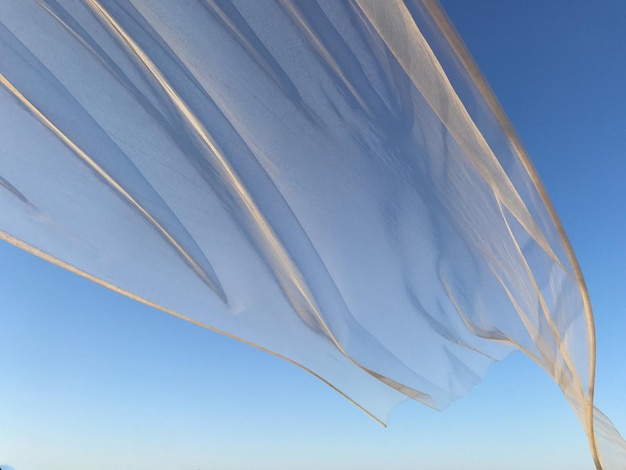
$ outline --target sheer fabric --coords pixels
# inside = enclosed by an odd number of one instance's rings
[[[593,408],[595,345],[592,313],[582,275],[571,248],[529,160],[494,97],[437,4],[430,1],[326,0],[278,1],[184,0],[4,0],[0,5],[0,238],[132,298],[271,352],[310,371],[382,423],[396,404],[410,397],[438,410],[467,393],[485,374],[491,363],[520,348],[558,383],[586,431],[597,467],[616,468],[625,460],[624,442],[607,418]],[[601,456],[598,441],[607,448]]]

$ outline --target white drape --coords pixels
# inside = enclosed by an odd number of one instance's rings
[[[605,468],[623,457],[624,441],[593,404],[595,344],[591,309],[579,266],[537,176],[499,106],[438,6],[430,1],[332,0],[321,1],[141,0],[4,0],[0,5],[0,238],[133,298],[274,353],[312,372],[381,422],[395,404],[409,397],[439,409],[468,392],[484,375],[489,365],[517,348],[525,352],[558,383],[587,432],[597,467],[602,465],[595,437],[607,445]]]

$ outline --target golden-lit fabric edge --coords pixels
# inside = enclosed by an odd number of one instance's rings
[[[116,191],[133,205],[164,237],[185,259],[193,269],[222,300],[226,298],[220,286],[213,284],[185,251],[149,213],[144,209],[79,147],[70,139],[43,113],[33,104],[8,80],[0,72],[0,84],[44,126],[49,130],[75,154],[81,158],[111,185]],[[319,375],[296,361],[238,337],[207,325],[180,314],[95,277],[38,249],[31,247],[32,249],[45,254],[44,258],[30,249],[23,249],[100,284],[117,292],[163,311],[267,352],[299,366],[326,383],[377,421],[385,426],[384,422]],[[327,337],[342,355],[352,364],[365,373],[409,398],[416,399],[429,406],[434,407],[430,396],[415,389],[407,386],[365,367],[350,355],[335,337],[312,301],[311,306],[316,313],[316,319]],[[235,174],[223,158],[226,175],[234,180],[247,206],[260,221],[268,238],[282,259],[289,260],[283,248],[276,239],[270,227],[260,214],[253,201],[237,178]],[[170,90],[178,100],[194,125],[211,146],[215,145],[208,134],[190,111],[184,105],[167,82],[163,80],[162,86]],[[96,0],[89,0],[94,7],[99,9],[99,13],[106,16],[107,21],[111,21],[116,32],[118,26]],[[310,297],[304,284],[300,289],[306,298]],[[146,57],[151,69],[155,66]],[[217,154],[222,154],[217,147],[213,147]],[[299,282],[300,277],[297,272],[294,278]],[[137,46],[127,37],[133,47]],[[31,246],[22,242],[23,246]],[[295,271],[295,267],[290,268]]]
[[[575,274],[583,302],[589,337],[589,351],[590,359],[588,395],[585,412],[586,416],[586,430],[595,466],[598,470],[602,468],[594,427],[594,389],[596,369],[596,337],[592,306],[584,277],[570,241],[537,172],[510,121],[474,60],[465,44],[451,23],[447,15],[437,0],[423,0],[424,5],[458,57],[469,76],[489,107],[508,139],[531,179],[560,237]]]
[[[39,249],[29,244],[25,243],[5,232],[0,229],[0,240],[12,245],[43,260],[95,283],[116,293],[120,294],[133,300],[193,324],[248,345],[286,361],[289,363],[299,367],[324,383],[351,403],[380,425],[386,428],[387,424],[358,403],[345,393],[326,380],[321,376],[305,366],[285,356],[224,331],[212,327],[206,324],[169,309],[117,286],[111,283],[94,276]]]

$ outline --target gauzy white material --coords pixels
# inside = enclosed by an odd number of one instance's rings
[[[596,466],[602,465],[595,434],[619,456],[624,442],[605,416],[593,409],[595,346],[592,314],[582,275],[567,239],[531,165],[489,89],[438,6],[430,1],[334,0],[233,1],[229,0],[3,0],[0,4],[0,235],[7,241],[128,296],[283,357],[319,377],[381,422],[395,404],[409,397],[439,409],[463,395],[483,377],[489,365],[519,348],[555,378],[588,434]]]

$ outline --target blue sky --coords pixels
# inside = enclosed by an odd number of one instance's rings
[[[492,368],[484,382],[441,414],[413,402],[398,407],[385,430],[322,383],[302,371],[271,356],[128,300],[11,247],[0,245],[0,281],[2,352],[0,361],[0,460],[20,469],[291,469],[467,469],[512,468],[579,469],[593,468],[585,436],[558,389],[543,372],[519,353]],[[588,283],[596,318],[598,349],[597,405],[626,431],[626,410],[621,399],[626,388],[626,311],[624,300],[626,273],[626,158],[626,88],[623,84],[626,73],[626,3],[615,0],[596,5],[584,1],[470,2],[446,0],[443,4],[515,126],[539,172],[570,237]]]

